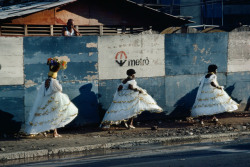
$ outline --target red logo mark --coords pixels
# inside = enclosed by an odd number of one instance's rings
[[[123,51],[121,51],[117,53],[115,57],[116,62],[121,66],[125,65],[124,64],[127,60],[127,56],[125,52]]]

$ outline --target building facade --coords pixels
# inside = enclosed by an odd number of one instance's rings
[[[150,7],[138,5],[138,4],[128,0],[108,0],[104,1],[96,0],[87,0],[83,1],[77,0],[66,0],[42,1],[36,0],[36,1],[20,3],[8,6],[0,7],[0,35],[5,36],[5,35],[28,36],[61,36],[62,27],[66,25],[68,19],[73,19],[77,29],[83,35],[102,35],[137,34],[148,30],[152,30],[160,32],[167,27],[180,26],[190,23],[190,21],[162,12],[160,12]]]
[[[190,26],[199,25],[216,25],[222,27],[228,28],[228,29],[237,27],[243,25],[250,25],[250,0],[237,0],[239,1],[233,0],[134,0],[135,2],[150,6],[151,7],[166,13],[172,14],[176,16],[190,16],[195,23],[191,23]]]

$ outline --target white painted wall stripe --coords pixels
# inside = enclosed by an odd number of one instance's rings
[[[23,58],[23,38],[21,37],[0,37],[0,85],[20,85],[24,84],[24,77]]]
[[[228,72],[237,72],[250,71],[250,32],[232,32],[230,33],[229,34],[228,53]]]

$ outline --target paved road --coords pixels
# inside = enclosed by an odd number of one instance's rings
[[[32,166],[41,167],[55,167],[68,166],[73,167],[77,166],[92,167],[250,167],[250,139],[242,141],[230,142],[214,143],[210,143],[190,144],[175,146],[169,146],[157,145],[134,147],[131,149],[127,149],[109,154],[79,157],[75,158],[67,158],[34,163],[23,164],[18,166],[27,167],[34,167]]]

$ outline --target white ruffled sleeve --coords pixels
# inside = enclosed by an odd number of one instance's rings
[[[217,76],[214,74],[210,76],[209,81],[212,82],[217,83]]]
[[[127,82],[129,84],[133,86],[133,88],[136,88],[137,86],[137,82],[135,80],[131,80]]]
[[[135,80],[134,80],[127,81],[129,82],[127,83],[132,85],[134,89],[140,90],[143,94],[147,93],[148,92],[144,89],[138,86],[136,81]]]
[[[51,87],[52,85],[52,89],[54,92],[58,92],[58,91],[62,92],[62,87],[58,80],[54,79],[52,79],[52,83]]]
[[[218,81],[217,80],[217,76],[214,74],[211,76],[210,76],[209,80],[210,78],[210,83],[213,82],[216,86],[221,88],[224,89],[224,87],[219,85]]]

